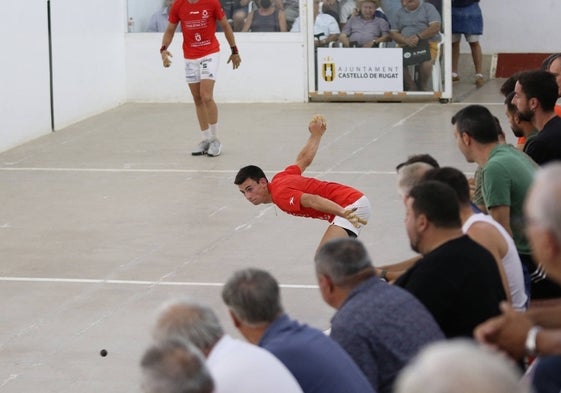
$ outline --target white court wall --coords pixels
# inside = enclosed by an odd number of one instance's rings
[[[307,84],[306,54],[302,35],[295,33],[236,33],[236,41],[242,60],[241,66],[237,70],[233,70],[231,64],[226,63],[231,51],[229,46],[222,33],[217,33],[221,44],[220,65],[217,82],[215,86],[215,98],[217,102],[307,102]],[[127,73],[127,97],[129,101],[142,102],[193,102],[185,80],[181,33],[176,33],[170,49],[173,55],[171,68],[163,68],[159,52],[162,34],[147,33],[127,34],[126,43]]]
[[[59,129],[90,116],[112,108],[124,102],[126,98],[125,83],[126,78],[125,67],[125,35],[126,7],[125,0],[97,0],[93,1],[75,0],[57,0],[52,2],[53,65],[54,87],[55,128]]]
[[[3,17],[0,26],[0,40],[2,51],[2,59],[0,66],[0,152],[49,132],[51,128],[50,119],[50,113],[49,76],[46,1],[31,7],[27,2],[13,1],[3,1],[0,5],[0,13]]]
[[[51,2],[52,43],[53,55],[54,117],[55,129],[60,129],[68,125],[121,104],[126,100],[125,81],[125,32],[126,0],[57,0]],[[0,26],[0,43],[3,55],[0,64],[0,152],[51,132],[51,117],[49,69],[47,1],[0,1],[0,13],[3,17]]]

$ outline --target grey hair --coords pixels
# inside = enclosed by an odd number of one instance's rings
[[[209,351],[224,334],[223,329],[214,311],[209,307],[188,299],[181,299],[164,304],[161,309],[157,322],[153,330],[153,336],[156,341],[160,341],[173,338],[179,337],[187,340],[194,344],[198,349],[204,352]]]
[[[225,303],[236,316],[245,322],[251,324],[258,324],[274,321],[283,311],[280,296],[280,291],[278,283],[272,275],[266,271],[254,268],[248,268],[235,272],[232,276],[225,284],[222,291],[222,297]]]
[[[179,338],[156,343],[148,348],[141,359],[142,379],[142,390],[146,393],[212,393],[214,389],[214,383],[209,371],[206,367],[204,357],[196,347],[187,341]]]
[[[466,339],[455,339],[431,344],[421,351],[402,371],[397,378],[395,386],[395,393],[469,393],[473,392],[484,393],[531,393],[530,387],[520,382],[520,374],[513,364],[499,355],[481,347]]]
[[[417,185],[422,181],[425,174],[434,168],[433,166],[424,162],[417,162],[400,167],[398,171],[398,188],[403,197],[408,196],[413,187]]]
[[[370,258],[363,244],[358,240],[350,238],[342,238],[329,241],[322,246],[317,252],[315,256],[315,261],[316,273],[329,276],[335,285],[341,285],[347,278],[356,274],[365,269],[373,266]]]
[[[550,230],[554,235],[560,246],[561,244],[561,163],[551,163],[539,169],[536,173],[535,179],[528,197],[528,208],[534,216],[533,218],[537,221],[537,224]]]

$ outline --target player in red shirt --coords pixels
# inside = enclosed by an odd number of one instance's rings
[[[172,54],[167,50],[172,41],[178,24],[180,23],[183,36],[183,51],[185,62],[186,79],[194,100],[197,116],[202,134],[202,140],[192,152],[192,155],[201,155],[216,156],[220,155],[222,146],[217,136],[218,120],[218,109],[213,97],[213,91],[219,63],[219,55],[220,47],[216,35],[216,22],[220,23],[232,51],[227,63],[232,62],[233,68],[237,69],[241,62],[233,32],[228,22],[219,0],[175,0],[169,13],[169,22],[163,37],[160,51],[164,67],[170,67]]]
[[[312,162],[317,152],[321,138],[326,129],[325,119],[317,114],[310,122],[308,128],[311,134],[306,144],[298,155],[295,163],[273,177],[269,183],[263,171],[258,167],[253,165],[247,166],[239,170],[234,182],[246,199],[255,205],[266,203],[273,203],[287,213],[292,215],[327,220],[330,224],[321,240],[320,246],[331,239],[345,237],[357,237],[371,215],[371,208],[368,198],[361,192],[349,186],[302,176],[303,172]]]

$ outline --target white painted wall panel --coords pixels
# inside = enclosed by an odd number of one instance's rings
[[[24,142],[49,133],[51,130],[49,96],[49,76],[47,26],[47,5],[46,1],[30,6],[30,2],[12,1],[1,1],[0,6],[0,13],[2,20],[0,27],[0,46],[2,50],[2,60],[0,64],[0,151],[6,150]]]
[[[125,87],[126,83],[124,47],[125,35],[126,5],[124,0],[57,0],[52,3],[53,65],[55,121],[55,128],[59,129],[90,116],[114,107],[124,102],[126,97]]]

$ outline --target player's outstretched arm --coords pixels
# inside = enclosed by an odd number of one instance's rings
[[[311,208],[318,211],[339,216],[348,220],[357,228],[367,224],[367,221],[357,216],[355,212],[356,209],[346,210],[335,202],[318,195],[304,193],[301,197],[300,202],[301,206]]]
[[[327,124],[325,118],[321,115],[314,115],[312,119],[309,124],[308,129],[311,135],[305,145],[300,152],[297,157],[295,164],[300,167],[301,171],[304,172],[307,167],[311,164],[316,154],[319,147],[320,141],[322,136],[326,130]]]

